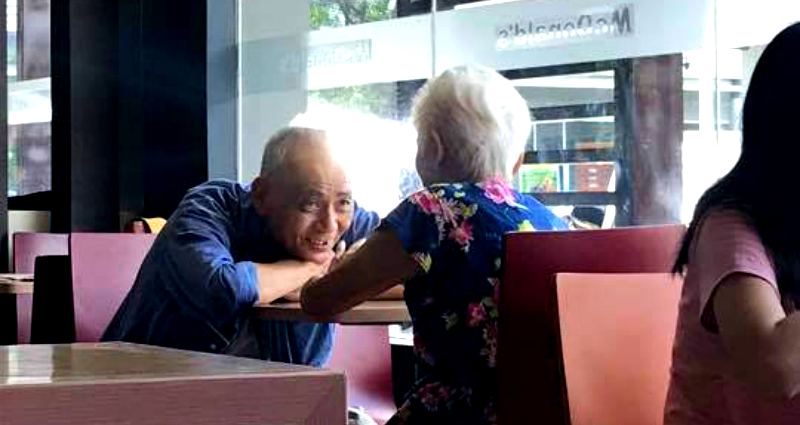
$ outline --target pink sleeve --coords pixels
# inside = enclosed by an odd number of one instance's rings
[[[731,210],[712,212],[701,224],[690,257],[689,272],[695,275],[691,277],[699,284],[700,315],[701,321],[708,330],[716,331],[716,324],[708,305],[719,283],[732,273],[745,273],[761,278],[775,290],[776,295],[780,298],[773,264],[754,229],[741,214]]]

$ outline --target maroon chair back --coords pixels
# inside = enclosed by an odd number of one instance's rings
[[[501,286],[498,340],[498,362],[499,384],[498,417],[501,424],[526,423],[532,421],[555,425],[568,424],[568,412],[564,409],[566,397],[562,386],[563,366],[561,362],[555,287],[549,283],[550,276],[560,272],[587,273],[665,273],[671,270],[679,242],[685,231],[684,225],[669,225],[598,230],[541,232],[516,232],[505,235],[504,273]]]
[[[48,255],[68,255],[68,235],[64,234],[31,232],[17,232],[13,234],[12,243],[13,261],[15,273],[34,273],[35,258],[39,256]]]
[[[13,269],[14,273],[34,273],[35,258],[39,256],[52,255],[68,255],[68,234],[63,234],[32,232],[15,232],[12,237]],[[32,314],[32,295],[17,295],[17,314],[18,336],[16,341],[20,344],[26,344],[30,342]]]
[[[328,368],[333,370],[345,372],[346,376],[348,405],[363,407],[368,414],[380,424],[385,423],[397,410],[393,394],[392,367],[391,350],[387,325],[337,325],[332,355]]]
[[[75,336],[77,342],[97,342],[132,286],[142,263],[156,236],[151,234],[113,233],[71,233],[69,244],[72,274],[72,285],[74,306]]]

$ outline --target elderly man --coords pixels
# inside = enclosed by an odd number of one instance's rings
[[[294,322],[262,321],[248,318],[247,311],[256,301],[268,302],[294,294],[308,279],[324,274],[335,257],[334,249],[342,240],[348,245],[366,236],[378,225],[379,216],[356,207],[345,172],[333,156],[324,131],[293,127],[282,130],[269,141],[264,151],[261,174],[248,187],[233,182],[218,180],[207,182],[190,190],[158,237],[144,261],[135,283],[103,336],[103,340],[120,340],[194,350],[257,357],[277,361],[321,366],[329,359],[333,338],[331,325]]]

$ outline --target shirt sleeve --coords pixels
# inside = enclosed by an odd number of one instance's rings
[[[233,196],[222,188],[207,189],[203,191],[190,192],[170,219],[170,224],[163,234],[167,246],[163,263],[168,290],[176,295],[176,299],[188,301],[181,307],[190,310],[183,313],[201,318],[217,326],[226,323],[243,309],[251,306],[259,297],[258,279],[255,264],[249,261],[235,262],[231,253],[232,239],[235,233],[232,216],[237,205]]]
[[[688,269],[699,285],[700,311],[697,312],[704,327],[709,330],[716,332],[717,328],[710,303],[717,287],[725,278],[735,273],[746,273],[762,279],[771,287],[780,298],[773,264],[755,230],[740,213],[726,210],[713,212],[701,223],[698,235],[692,250],[692,258]]]
[[[410,196],[391,212],[381,223],[381,228],[390,229],[401,240],[404,250],[419,264],[421,269],[426,272],[430,269],[432,253],[440,246],[441,240],[439,228],[442,220],[443,200],[435,194],[426,189]]]

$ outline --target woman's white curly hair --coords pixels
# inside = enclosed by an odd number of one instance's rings
[[[510,180],[513,168],[523,150],[531,129],[531,120],[527,103],[508,80],[493,70],[481,66],[465,65],[451,68],[427,82],[416,97],[412,113],[413,124],[417,128],[419,152],[425,152],[425,144],[434,140],[438,141],[443,155],[437,171],[433,169],[434,179],[442,181],[481,181],[487,178],[501,176]]]

